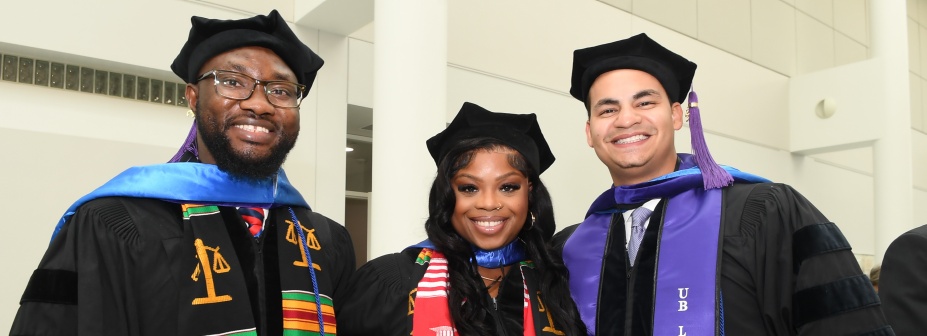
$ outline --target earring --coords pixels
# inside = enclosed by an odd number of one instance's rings
[[[186,112],[186,116],[192,118],[196,117],[195,116],[195,114],[193,110],[192,109],[188,109]]]
[[[531,217],[531,221],[528,230],[531,230],[533,227],[535,223],[536,219],[535,215],[532,213],[530,213]]]

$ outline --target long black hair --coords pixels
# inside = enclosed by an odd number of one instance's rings
[[[495,328],[485,322],[489,303],[486,297],[486,288],[477,271],[476,266],[470,262],[473,258],[472,244],[458,234],[450,222],[456,203],[456,198],[451,182],[458,171],[468,166],[476,152],[483,150],[506,149],[511,148],[494,138],[481,137],[466,139],[455,143],[438,165],[438,172],[430,190],[429,201],[429,215],[425,227],[429,239],[448,261],[450,314],[460,335],[479,335]],[[534,263],[540,278],[539,287],[544,296],[544,303],[558,327],[568,335],[585,335],[585,327],[569,294],[567,268],[548,251],[546,243],[552,235],[555,227],[551,197],[535,169],[517,152],[509,157],[509,164],[527,177],[532,186],[529,192],[529,212],[536,217],[534,224],[529,214],[518,236],[525,244],[527,255]],[[453,302],[467,302],[461,305]]]

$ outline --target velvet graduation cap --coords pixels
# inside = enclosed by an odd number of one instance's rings
[[[659,81],[673,103],[685,101],[687,93],[691,87],[697,65],[662,46],[643,33],[627,39],[574,51],[574,59],[572,73],[570,94],[585,104],[588,111],[590,104],[588,94],[591,86],[600,75],[610,71],[622,69],[633,69],[648,73]],[[689,121],[692,146],[697,165],[702,171],[705,190],[731,185],[733,179],[730,174],[719,166],[712,158],[705,142],[698,106],[697,95],[694,91],[688,93],[689,103]]]
[[[479,137],[487,137],[496,139],[519,152],[534,169],[541,173],[551,166],[555,159],[541,131],[535,114],[515,114],[491,112],[473,103],[465,102],[449,126],[444,130],[426,141],[427,147],[436,164],[440,163],[454,144],[462,140]]]
[[[273,10],[266,16],[262,15],[238,20],[227,20],[209,19],[195,16],[191,18],[192,25],[188,39],[171,66],[172,71],[188,83],[193,83],[202,73],[212,69],[201,69],[202,65],[215,56],[233,49],[249,46],[256,46],[268,48],[276,54],[289,66],[296,76],[299,83],[311,87],[318,71],[323,64],[323,60],[307,46],[300,41],[277,11]]]
[[[255,46],[268,48],[281,58],[295,74],[299,83],[311,88],[318,71],[325,62],[307,46],[301,42],[276,10],[272,10],[267,16],[260,15],[249,18],[236,20],[220,20],[193,16],[191,20],[192,24],[188,39],[171,65],[172,71],[187,83],[192,83],[203,74],[199,72],[212,70],[200,68],[208,61],[219,54],[241,47]],[[187,161],[198,156],[195,144],[197,126],[195,121],[184,144],[169,162]]]

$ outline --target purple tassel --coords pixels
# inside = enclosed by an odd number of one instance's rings
[[[190,152],[196,157],[198,157],[198,151],[195,144],[195,141],[197,133],[197,123],[195,119],[186,139],[181,147],[175,155],[171,159],[168,163],[174,163],[179,161],[183,156],[186,152]]]
[[[691,136],[691,142],[696,162],[702,173],[704,186],[705,190],[719,188],[731,185],[733,182],[733,177],[725,170],[718,165],[712,157],[706,144],[703,132],[698,105],[698,97],[694,90],[688,94],[688,99],[689,107],[688,111],[689,115],[689,124]]]

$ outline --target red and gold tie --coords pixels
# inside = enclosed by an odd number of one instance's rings
[[[243,219],[246,223],[250,232],[251,232],[253,236],[258,237],[262,231],[262,227],[264,219],[264,209],[260,208],[240,207],[239,211]]]

